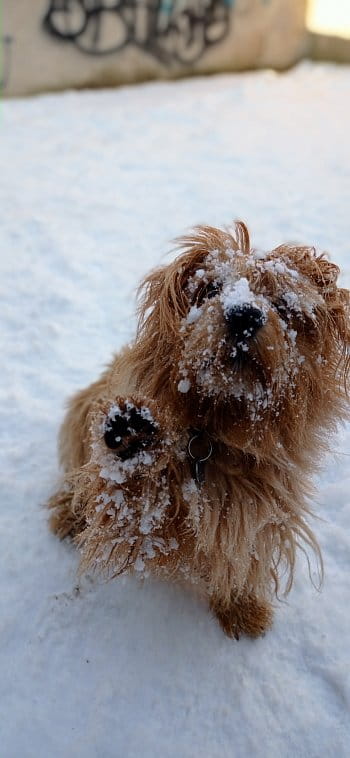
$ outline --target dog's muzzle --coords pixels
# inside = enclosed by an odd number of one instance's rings
[[[256,307],[249,304],[236,305],[228,311],[225,316],[231,337],[237,340],[254,337],[260,328],[264,325],[265,321],[264,315],[261,310]]]

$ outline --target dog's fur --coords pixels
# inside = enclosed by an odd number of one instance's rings
[[[151,272],[141,284],[139,322],[135,341],[116,356],[99,380],[73,397],[60,434],[60,457],[67,476],[61,490],[51,498],[51,528],[61,537],[73,535],[82,552],[81,565],[83,570],[96,568],[111,577],[127,572],[191,581],[204,593],[227,635],[238,637],[242,632],[257,637],[272,624],[272,594],[291,589],[297,548],[313,548],[323,570],[319,548],[308,524],[311,476],[334,428],[347,414],[346,380],[349,369],[349,291],[337,287],[338,267],[312,248],[283,245],[263,255],[251,249],[247,228],[239,221],[232,233],[202,226],[180,241],[181,254],[171,263]],[[237,318],[248,314],[260,322],[239,331]]]

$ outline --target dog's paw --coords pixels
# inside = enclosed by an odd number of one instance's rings
[[[262,636],[271,628],[273,619],[273,612],[270,603],[258,601],[254,596],[251,595],[234,600],[228,605],[223,606],[219,601],[211,601],[211,607],[217,618],[223,630],[228,637],[238,640],[242,634],[255,638]]]
[[[157,438],[158,424],[153,418],[152,414],[149,408],[144,405],[138,404],[132,401],[128,401],[119,399],[117,403],[110,408],[105,424],[104,440],[107,447],[115,452],[115,453],[122,461],[132,457],[137,453],[152,446]]]

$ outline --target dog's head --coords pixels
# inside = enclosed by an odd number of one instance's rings
[[[345,395],[343,388],[349,367],[346,352],[349,336],[349,292],[336,286],[339,269],[323,255],[317,255],[313,248],[281,246],[265,254],[250,248],[248,231],[243,223],[237,223],[233,234],[208,227],[199,227],[192,236],[180,240],[182,252],[173,263],[151,273],[142,284],[142,301],[138,340],[141,350],[139,357],[151,358],[159,393],[165,389],[174,402],[192,409],[193,416],[202,415],[210,425],[211,415],[222,426],[227,421],[243,428],[261,427],[268,418],[276,424],[286,423],[285,410],[310,421],[314,415],[334,416],[334,403]]]

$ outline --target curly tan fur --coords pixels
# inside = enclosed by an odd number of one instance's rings
[[[247,227],[240,221],[233,233],[203,226],[179,241],[181,253],[173,262],[150,273],[140,287],[139,325],[134,343],[118,354],[98,381],[72,398],[60,435],[60,458],[67,475],[64,486],[50,501],[52,529],[61,537],[72,534],[81,548],[81,570],[98,569],[111,578],[125,572],[155,575],[193,582],[205,596],[227,635],[238,637],[242,632],[256,637],[271,626],[273,594],[292,587],[297,548],[315,551],[322,574],[322,561],[318,545],[308,523],[311,488],[310,479],[335,427],[347,414],[346,382],[349,371],[349,292],[337,286],[338,268],[312,248],[283,245],[263,255],[251,249]],[[259,329],[238,334],[229,330],[236,301],[260,314]],[[197,459],[213,452],[204,466],[204,483],[199,482],[187,446],[193,435],[197,441]],[[110,447],[106,445],[106,431],[128,423],[128,431]]]

